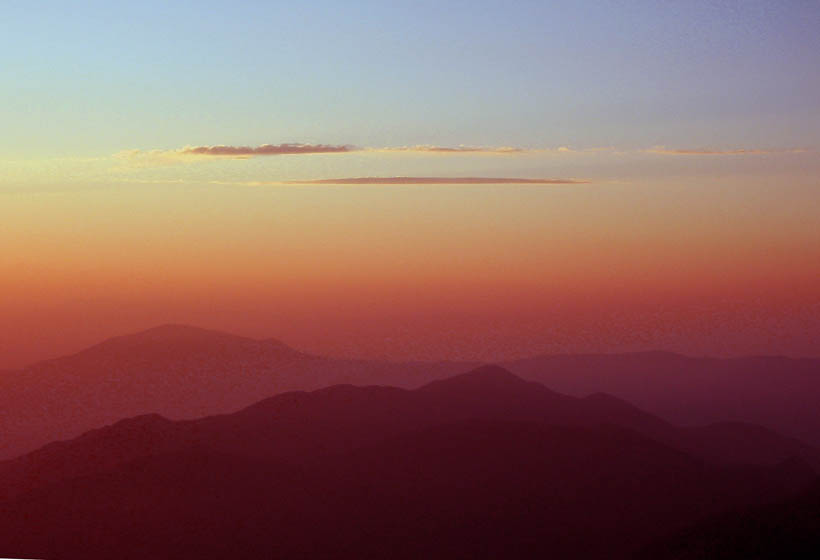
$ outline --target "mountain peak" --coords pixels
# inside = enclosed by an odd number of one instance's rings
[[[498,365],[492,364],[487,364],[478,367],[463,374],[465,376],[470,376],[471,378],[478,379],[504,381],[514,381],[521,382],[523,380],[508,370]]]
[[[527,386],[531,383],[517,376],[501,366],[489,364],[479,367],[462,374],[436,381],[423,386],[420,390],[437,390],[447,388],[469,388],[496,389]]]
[[[167,323],[130,335],[121,338],[143,339],[153,341],[169,341],[197,339],[201,340],[212,339],[228,339],[259,343],[285,350],[294,351],[291,347],[276,338],[267,338],[256,340],[248,337],[211,329],[183,324]]]
[[[249,352],[253,355],[258,355],[262,352],[282,357],[305,356],[285,344],[273,339],[257,340],[247,337],[204,328],[181,324],[163,324],[143,331],[110,338],[75,354],[57,360],[62,361],[82,362],[87,369],[86,360],[97,361],[101,360],[150,361],[154,364],[171,360],[184,360],[194,356],[214,356],[219,354],[234,356]]]
[[[188,325],[168,323],[160,325],[141,331],[111,338],[90,348],[125,346],[130,346],[134,344],[143,344],[194,343],[203,343],[226,342],[260,344],[296,352],[284,343],[272,338],[257,340],[248,337],[210,329]]]
[[[142,331],[119,338],[138,338],[154,340],[171,340],[195,338],[207,338],[220,337],[245,338],[238,336],[218,331],[189,325],[168,323],[164,324]]]

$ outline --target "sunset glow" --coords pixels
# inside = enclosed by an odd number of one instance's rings
[[[710,3],[645,10],[627,37],[617,31],[622,11],[608,5],[568,8],[557,18],[537,2],[510,11],[492,2],[469,10],[445,10],[436,4],[370,7],[396,33],[363,33],[366,23],[328,3],[326,11],[252,4],[235,9],[206,5],[194,19],[182,2],[155,19],[151,8],[95,6],[93,19],[60,6],[35,18],[22,2],[5,5],[4,72],[0,94],[3,129],[0,158],[0,367],[12,368],[81,348],[105,336],[172,322],[214,327],[260,337],[276,336],[301,349],[322,354],[400,359],[499,359],[538,353],[664,349],[714,355],[761,354],[816,355],[820,326],[820,111],[818,12],[807,5],[756,4],[737,11]],[[411,22],[418,35],[412,42],[398,28]]]
[[[820,6],[818,0],[577,0],[211,1],[2,0],[0,15],[0,557],[76,560],[317,560],[723,560],[820,558]]]

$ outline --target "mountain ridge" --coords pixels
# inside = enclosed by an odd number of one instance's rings
[[[325,557],[490,558],[504,554],[522,557],[626,558],[646,544],[716,513],[778,499],[807,486],[817,475],[798,460],[765,465],[729,465],[682,447],[685,429],[635,413],[635,407],[604,395],[586,399],[562,395],[496,366],[487,366],[412,390],[392,387],[343,385],[279,394],[236,412],[191,420],[170,420],[155,413],[128,418],[0,464],[0,555],[95,559],[152,557],[253,558],[271,554],[295,558]]]
[[[67,472],[80,473],[110,466],[130,457],[163,452],[177,448],[204,445],[220,452],[278,460],[303,460],[372,443],[404,431],[481,418],[497,421],[522,421],[558,425],[594,428],[607,425],[626,430],[717,465],[745,464],[774,466],[796,455],[820,469],[820,450],[757,427],[736,429],[731,426],[689,428],[675,426],[614,398],[581,399],[556,393],[538,383],[527,381],[497,366],[486,366],[411,390],[393,387],[338,385],[311,391],[286,392],[260,401],[236,412],[188,420],[171,420],[155,413],[124,419],[87,432],[71,440],[55,442],[20,457],[0,462],[0,496],[11,496],[49,480],[65,478]]]
[[[163,323],[142,330],[109,337],[81,349],[52,358],[37,360],[21,367],[9,368],[0,368],[0,373],[21,371],[42,363],[65,359],[113,342],[154,336],[158,339],[172,339],[186,333],[229,338],[251,342],[268,343],[303,354],[331,360],[347,360],[383,363],[422,363],[493,364],[510,364],[542,359],[575,359],[621,357],[637,357],[671,358],[683,360],[713,360],[728,361],[763,360],[809,362],[820,362],[820,356],[794,356],[769,354],[728,356],[693,355],[667,350],[641,350],[622,352],[537,353],[527,357],[492,361],[480,360],[398,360],[382,359],[342,358],[310,353],[297,349],[276,337],[267,337],[257,338],[236,334],[218,329],[182,323]]]
[[[259,340],[186,325],[169,324],[105,341],[67,357],[53,359],[0,377],[0,458],[14,457],[54,440],[74,437],[88,430],[128,416],[157,412],[175,420],[235,412],[265,397],[294,390],[311,390],[344,383],[413,388],[467,371],[482,364],[465,362],[387,362],[336,359],[305,354],[273,339]],[[550,355],[499,364],[528,381],[537,381],[560,393],[581,398],[602,391],[676,424],[701,425],[719,422],[746,422],[760,425],[820,446],[820,415],[815,414],[820,397],[820,361],[774,357],[725,359],[697,358],[659,351],[625,354]]]

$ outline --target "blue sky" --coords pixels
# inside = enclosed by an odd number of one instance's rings
[[[0,43],[0,118],[4,127],[0,148],[6,157],[107,155],[123,149],[167,149],[193,145],[305,142],[354,144],[367,146],[437,144],[643,148],[653,146],[773,149],[816,146],[820,141],[820,4],[812,2],[313,2],[309,3],[143,2],[4,2],[0,11],[4,23]]]
[[[496,359],[539,353],[666,349],[696,354],[816,354],[820,327],[820,230],[820,3],[812,1],[432,2],[5,2],[0,12],[0,318],[0,368],[70,352],[109,336],[167,323],[191,323],[260,337],[275,336],[316,354],[403,358]]]

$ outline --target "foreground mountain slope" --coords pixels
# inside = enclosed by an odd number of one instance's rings
[[[820,469],[820,452],[816,449],[755,427],[725,427],[679,428],[612,397],[601,395],[580,399],[556,393],[535,382],[526,381],[497,366],[484,366],[468,373],[432,383],[413,391],[390,387],[338,385],[312,392],[291,392],[268,398],[235,413],[186,421],[171,421],[158,415],[145,415],[124,420],[68,441],[56,442],[16,459],[0,462],[0,498],[9,498],[59,480],[101,472],[123,462],[145,456],[198,448],[228,454],[299,465],[326,455],[370,445],[405,432],[476,419],[529,422],[554,425],[593,427],[608,425],[626,429],[716,465],[742,465],[774,466],[795,456]]]
[[[720,511],[781,496],[783,482],[773,469],[719,469],[644,437],[612,427],[575,427],[495,420],[475,420],[408,431],[375,442],[295,463],[221,452],[197,446],[137,458],[90,475],[59,480],[0,504],[0,555],[72,558],[319,558],[533,558],[549,556],[581,558],[621,558],[663,534]]]
[[[787,558],[794,560],[812,560],[820,556],[820,479],[814,487],[787,500],[767,505],[749,507],[715,516],[682,530],[647,547],[641,552],[641,558],[656,560],[740,560],[751,558],[763,560],[776,560]]]

